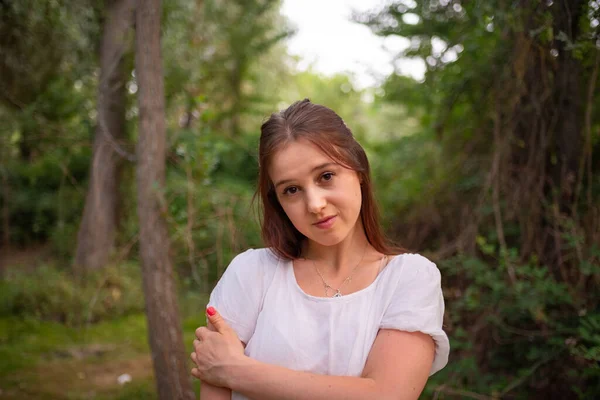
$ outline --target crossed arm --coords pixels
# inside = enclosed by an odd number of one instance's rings
[[[406,400],[418,398],[425,385],[433,362],[435,347],[432,338],[428,335],[418,332],[406,332],[386,329],[380,330],[369,354],[362,377],[328,376],[293,370],[260,362],[243,355],[243,347],[234,331],[228,326],[218,313],[209,317],[209,328],[200,328],[196,331],[199,341],[194,341],[195,352],[191,356],[197,367],[192,370],[192,374],[203,381],[200,400],[222,400],[231,398],[231,390],[241,393],[252,399],[278,400],[283,399],[311,400],[358,399]]]

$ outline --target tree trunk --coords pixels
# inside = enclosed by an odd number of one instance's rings
[[[117,152],[118,141],[125,136],[125,105],[126,96],[125,85],[126,77],[123,60],[129,41],[127,37],[133,25],[135,0],[112,0],[106,2],[106,14],[100,55],[101,59],[97,122],[90,173],[89,186],[82,220],[78,234],[78,240],[75,258],[75,266],[79,268],[90,269],[103,267],[108,261],[114,245],[117,222],[118,195],[122,158]]]
[[[137,170],[138,214],[140,222],[140,248],[149,338],[159,398],[163,400],[194,399],[183,341],[172,266],[169,254],[169,240],[166,222],[163,216],[160,199],[165,183],[165,151],[166,137],[164,87],[160,46],[160,19],[161,13],[160,0],[140,0],[137,5],[136,16],[136,75],[138,80],[139,128],[139,138],[137,150]]]
[[[580,34],[579,29],[581,16],[585,13],[586,1],[582,0],[566,0],[557,3],[554,9],[553,28],[555,32],[560,32],[567,36],[569,41],[561,40],[555,40],[555,45],[558,50],[557,65],[554,78],[556,83],[554,94],[556,109],[558,114],[556,132],[556,152],[558,156],[557,165],[553,168],[554,182],[554,187],[560,188],[561,196],[559,200],[561,211],[572,213],[571,205],[575,194],[580,159],[583,153],[584,92],[583,87],[584,72],[580,61],[575,58],[570,42],[575,43],[579,38]]]
[[[3,229],[2,228],[3,235],[2,246],[6,252],[10,249],[10,212],[9,208],[10,188],[7,174],[6,170],[2,172],[2,199],[3,197],[2,205],[2,221]]]
[[[0,258],[3,253],[10,254],[10,212],[9,208],[10,190],[9,180],[7,175],[8,173],[6,168],[2,168],[5,169],[0,173],[2,176],[2,235],[3,237],[2,242],[2,246],[0,246]],[[0,281],[4,276],[4,264],[0,259]],[[5,146],[4,142],[2,145]]]

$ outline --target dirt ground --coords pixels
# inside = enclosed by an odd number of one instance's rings
[[[36,245],[28,247],[25,249],[12,248],[8,249],[4,248],[5,247],[0,248],[0,273],[8,266],[15,268],[24,269],[29,271],[33,270],[46,260],[48,259],[51,253],[51,249],[49,245]]]
[[[0,399],[12,400],[49,399],[93,399],[100,395],[119,392],[123,385],[153,381],[153,370],[150,355],[138,355],[134,358],[124,358],[120,359],[119,350],[113,347],[102,345],[91,345],[84,348],[75,348],[61,354],[55,354],[48,362],[40,364],[31,370],[21,372],[17,375],[9,377],[10,387],[6,389],[0,388]],[[118,377],[128,373],[132,381],[123,384],[119,383]]]

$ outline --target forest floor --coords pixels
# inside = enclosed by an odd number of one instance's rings
[[[141,314],[104,322],[84,328],[69,328],[57,323],[13,318],[0,318],[0,399],[13,400],[45,399],[49,400],[118,399],[156,399],[152,362],[148,347],[145,315]],[[192,351],[192,342],[197,319],[184,321],[184,337],[187,353]],[[119,383],[119,377],[123,379],[127,374],[129,382]],[[197,394],[199,388],[197,380],[193,383]]]
[[[145,314],[138,313],[77,327],[70,327],[54,321],[45,321],[32,317],[0,316],[0,400],[82,400],[86,399],[113,400],[153,399],[157,398],[149,347]],[[47,249],[40,247],[23,252],[0,253],[0,265],[6,265],[26,271],[36,267],[34,260],[44,260]],[[205,322],[202,314],[182,319],[186,354],[191,353],[195,327]],[[203,310],[203,305],[192,304],[188,307],[181,303],[182,309]],[[195,392],[199,393],[199,381],[193,378]]]

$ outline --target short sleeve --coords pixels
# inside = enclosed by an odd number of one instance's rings
[[[449,340],[442,328],[445,305],[441,288],[441,275],[436,265],[424,257],[417,254],[405,254],[398,282],[384,314],[380,325],[380,329],[395,329],[410,332],[422,332],[431,336],[435,342],[435,356],[430,375],[440,370],[447,364],[449,353]]]
[[[208,305],[216,308],[226,321],[234,330],[242,342],[247,343],[253,334],[255,329],[257,319],[261,309],[264,298],[265,288],[273,274],[269,274],[269,261],[268,251],[264,249],[255,250],[250,249],[234,258],[211,293]]]

